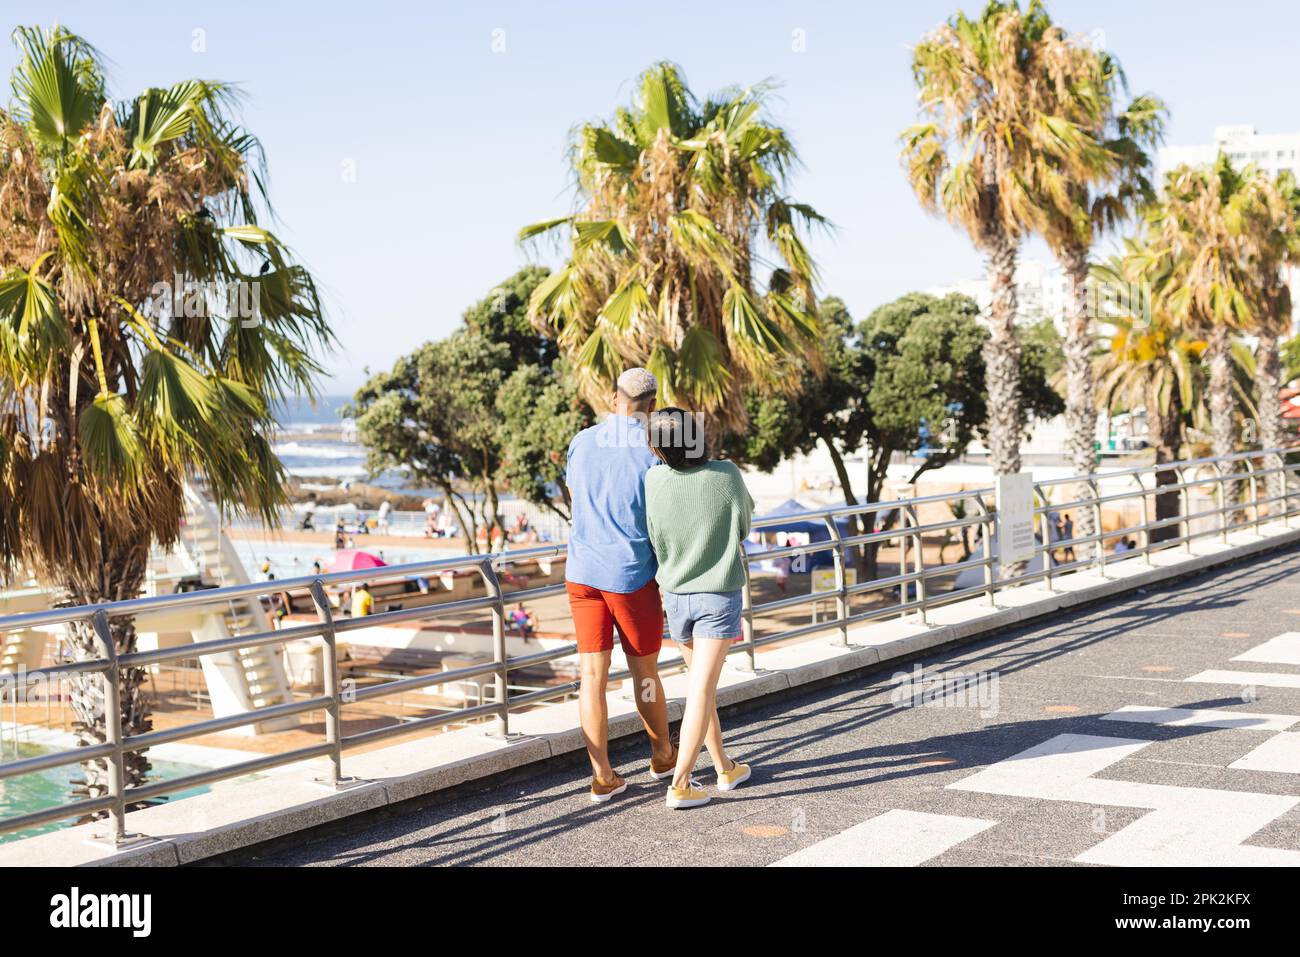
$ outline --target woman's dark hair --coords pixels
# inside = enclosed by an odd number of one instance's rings
[[[680,408],[670,407],[656,411],[648,417],[647,430],[651,449],[658,458],[673,469],[680,470],[691,469],[707,462],[709,458],[704,430],[694,416]]]

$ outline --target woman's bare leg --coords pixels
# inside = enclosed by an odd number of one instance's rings
[[[705,735],[704,744],[710,755],[715,769],[720,771],[729,769],[732,763],[725,750],[718,713],[716,707],[716,689],[715,692],[715,704],[711,711],[711,718]],[[679,647],[689,670],[692,663],[693,652],[691,644],[684,644]]]
[[[688,663],[689,675],[688,693],[679,739],[679,756],[673,781],[673,787],[684,788],[689,786],[690,775],[695,766],[700,748],[708,741],[710,753],[719,769],[727,769],[731,764],[723,749],[719,719],[716,710],[716,687],[731,643],[724,639],[698,639],[691,644],[699,646],[683,653]]]

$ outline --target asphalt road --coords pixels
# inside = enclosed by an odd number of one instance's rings
[[[615,751],[616,765],[631,783],[627,792],[604,807],[589,804],[584,768],[569,765],[441,804],[259,853],[247,863],[281,865],[901,864],[905,865],[1206,864],[1300,864],[1300,548],[1076,611],[1071,618],[1019,629],[924,660],[924,680],[900,682],[888,671],[774,702],[723,722],[733,754],[755,766],[752,781],[700,810],[670,811],[663,806],[664,785],[648,779],[644,742],[634,740]],[[702,755],[700,778],[714,780]]]

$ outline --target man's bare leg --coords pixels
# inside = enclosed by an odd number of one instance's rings
[[[579,653],[580,671],[580,722],[585,743],[594,774],[599,780],[607,782],[613,781],[615,774],[608,757],[608,711],[606,697],[611,651]]]
[[[632,675],[634,699],[649,738],[654,762],[662,767],[668,763],[672,756],[672,747],[669,735],[668,718],[665,695],[658,669],[658,652],[643,656],[627,656],[628,668]]]

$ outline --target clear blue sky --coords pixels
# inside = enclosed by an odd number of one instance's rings
[[[791,131],[805,164],[791,192],[835,220],[839,231],[814,245],[828,293],[841,295],[857,316],[902,292],[976,275],[981,266],[964,236],[919,211],[898,167],[897,133],[915,119],[908,47],[958,7],[946,0],[883,4],[856,2],[655,2],[632,5],[589,2],[322,2],[130,0],[5,0],[6,23],[61,23],[88,37],[111,60],[110,81],[116,97],[191,76],[237,81],[249,95],[244,120],[269,151],[272,199],[284,224],[281,231],[320,279],[342,347],[329,361],[336,391],[352,390],[370,369],[387,368],[398,354],[454,328],[463,309],[527,260],[513,239],[520,225],[567,212],[572,200],[564,154],[571,125],[608,114],[629,96],[634,75],[657,58],[679,62],[697,93],[772,77],[782,81],[776,116]],[[1168,143],[1209,143],[1214,125],[1249,122],[1264,132],[1300,131],[1294,55],[1300,7],[1288,1],[1244,0],[1228,5],[1200,0],[1059,0],[1048,5],[1055,19],[1072,32],[1104,31],[1104,45],[1120,56],[1135,92],[1155,91],[1172,106]],[[13,67],[13,48],[0,45],[0,70]],[[202,30],[205,52],[195,52],[194,30]],[[344,163],[354,163],[355,181],[344,181]],[[795,30],[803,31],[804,51],[794,50]]]

